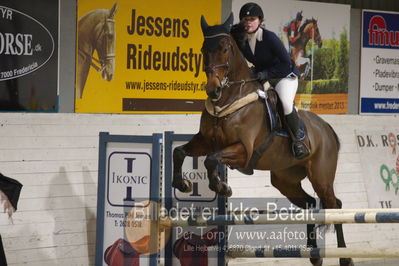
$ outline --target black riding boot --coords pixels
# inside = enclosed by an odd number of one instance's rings
[[[301,129],[300,124],[299,118],[295,108],[294,108],[292,112],[288,115],[284,116],[286,117],[287,124],[291,132],[292,142],[292,148],[295,158],[300,159],[307,157],[310,154],[308,149],[306,145],[305,145],[303,141],[305,138],[305,133],[303,129]]]

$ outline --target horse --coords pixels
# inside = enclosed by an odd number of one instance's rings
[[[78,58],[76,90],[76,94],[78,98],[82,98],[83,94],[83,90],[89,73],[90,67],[92,67],[101,74],[103,79],[107,81],[111,81],[114,75],[115,63],[115,22],[114,17],[117,10],[117,4],[115,3],[111,9],[99,9],[93,10],[84,15],[78,22]],[[95,49],[98,55],[98,59],[93,56]]]
[[[313,19],[306,19],[302,25],[299,30],[300,37],[292,44],[291,55],[292,60],[294,61],[297,67],[301,74],[301,78],[305,78],[308,75],[311,68],[311,61],[306,52],[306,46],[310,39],[314,40],[319,49],[322,47],[322,40],[316,19],[312,18]]]
[[[201,50],[204,60],[204,65],[207,81],[205,88],[208,96],[204,109],[201,114],[199,131],[186,144],[176,147],[173,151],[173,175],[172,186],[182,192],[192,192],[192,183],[182,177],[182,165],[186,156],[195,157],[206,156],[204,163],[209,181],[209,188],[222,197],[229,197],[233,194],[230,186],[219,178],[218,173],[219,164],[223,164],[246,173],[252,162],[253,169],[271,171],[271,184],[276,188],[294,204],[303,209],[316,208],[316,200],[303,190],[300,182],[307,177],[321,201],[323,208],[342,208],[342,202],[336,197],[333,186],[337,164],[340,143],[337,135],[331,126],[319,116],[311,112],[299,110],[299,115],[306,128],[307,136],[305,141],[310,149],[310,155],[300,160],[294,157],[290,148],[290,139],[275,133],[276,129],[271,126],[271,118],[265,114],[269,112],[265,105],[264,100],[257,97],[257,91],[264,87],[254,79],[244,57],[230,33],[230,29],[233,19],[232,13],[224,23],[219,25],[209,26],[202,15],[201,20],[201,25],[204,35],[204,42]],[[307,225],[307,246],[312,247],[317,247],[314,231],[315,225]],[[335,225],[338,247],[346,247],[341,223]],[[352,265],[352,258],[340,258],[341,265]],[[321,265],[322,258],[312,258],[311,262],[315,265]]]

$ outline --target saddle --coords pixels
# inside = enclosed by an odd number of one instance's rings
[[[270,88],[265,91],[267,92],[257,91],[260,98],[264,99],[266,109],[267,109],[266,115],[269,117],[271,133],[269,135],[264,141],[253,153],[247,167],[245,168],[238,168],[237,170],[244,174],[248,175],[252,175],[256,163],[262,155],[272,143],[275,137],[278,136],[286,138],[290,138],[290,134],[284,117],[283,107],[277,93],[274,89]],[[303,123],[300,123],[302,128],[306,133],[305,128]]]
[[[290,137],[290,135],[288,131],[288,127],[286,124],[284,117],[283,107],[281,102],[275,89],[269,88],[265,93],[265,97],[260,97],[264,99],[268,117],[269,117],[270,124],[270,128],[272,132],[275,131],[277,136],[286,137],[286,138]]]

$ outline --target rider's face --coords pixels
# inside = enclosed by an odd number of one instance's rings
[[[245,25],[246,31],[247,33],[251,33],[255,32],[258,28],[261,22],[259,18],[260,17],[252,16],[246,16],[248,17],[244,17],[243,20]]]

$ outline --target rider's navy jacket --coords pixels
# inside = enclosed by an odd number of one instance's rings
[[[256,40],[255,51],[256,57],[252,52],[247,40],[244,48],[243,53],[246,59],[254,65],[257,72],[264,72],[266,75],[266,80],[272,79],[283,78],[287,77],[290,73],[294,73],[298,76],[300,75],[283,44],[274,32],[270,31],[266,29],[262,29],[263,31],[262,41]]]

